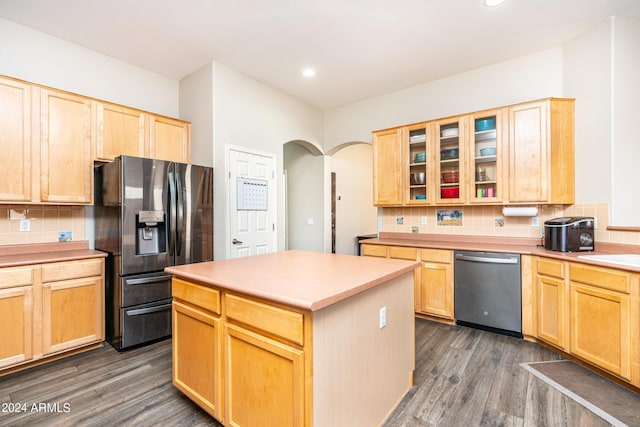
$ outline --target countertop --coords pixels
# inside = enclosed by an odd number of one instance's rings
[[[542,256],[567,261],[579,262],[587,264],[636,272],[640,272],[640,268],[579,258],[580,255],[618,254],[640,254],[640,246],[595,242],[595,251],[583,252],[562,252],[547,250],[542,246],[541,239],[535,238],[502,237],[490,236],[438,235],[382,232],[378,238],[362,240],[366,244],[412,247],[430,249],[466,250],[475,251],[514,253],[526,255]]]
[[[350,297],[413,270],[420,265],[417,261],[413,261],[353,256],[293,250],[262,255],[199,263],[165,268],[166,272],[187,280],[192,280],[200,283],[305,310],[316,311]]]
[[[105,252],[89,249],[88,241],[72,241],[72,242],[14,245],[0,246],[0,267],[7,267],[36,264],[67,261],[108,256]]]

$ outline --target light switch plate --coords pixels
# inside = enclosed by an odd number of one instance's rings
[[[20,232],[29,232],[30,230],[30,219],[21,219],[20,222]]]

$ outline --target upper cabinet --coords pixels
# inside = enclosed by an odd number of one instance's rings
[[[92,105],[89,99],[64,92],[59,92],[47,89],[40,89],[40,130],[39,134],[40,144],[40,201],[44,202],[78,204],[92,204],[93,163],[92,158]]]
[[[381,131],[373,134],[373,177],[374,205],[385,205],[389,206],[402,204],[405,185],[404,172],[403,165],[404,165],[402,141],[403,130],[399,128],[386,131]]]
[[[190,123],[166,117],[150,115],[149,124],[150,131],[149,148],[149,157],[156,159],[166,160],[170,160],[187,164],[190,160]]]
[[[125,155],[143,157],[187,163],[190,161],[190,124],[184,121],[156,115],[132,108],[95,100],[96,119],[95,160],[102,161],[111,161],[119,155]]]
[[[509,107],[509,201],[515,203],[536,203],[569,204],[574,203],[575,162],[574,157],[574,99],[547,99]]]
[[[190,163],[190,123],[119,105],[101,101],[67,92],[40,86],[0,75],[0,145],[3,149],[0,155],[0,166],[6,178],[0,181],[0,204],[22,203],[84,205],[93,203],[93,161],[111,161],[120,154],[186,163]]]
[[[119,155],[123,155],[145,157],[146,131],[147,114],[135,109],[119,105],[95,101],[96,121],[96,139],[95,160],[104,161],[112,161]]]
[[[33,148],[31,142],[31,86],[25,83],[0,77],[0,137],[0,145],[2,149],[2,155],[0,155],[0,168],[3,172],[4,177],[0,182],[0,200],[11,202],[26,202],[31,201],[32,197],[31,171],[33,159]]]
[[[574,132],[573,99],[546,99],[543,100],[483,111],[386,130],[373,133],[374,161],[374,204],[378,206],[503,204],[570,204],[574,202]]]

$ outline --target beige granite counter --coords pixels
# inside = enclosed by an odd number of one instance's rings
[[[361,240],[360,243],[380,245],[440,249],[514,253],[552,258],[636,272],[640,272],[640,268],[616,264],[583,259],[577,256],[584,255],[611,254],[619,253],[630,254],[640,254],[640,246],[603,243],[605,242],[596,242],[595,251],[585,252],[562,252],[547,250],[543,247],[541,239],[535,238],[502,237],[490,236],[436,235],[381,232],[378,238]]]
[[[418,262],[402,260],[384,259],[293,250],[254,256],[171,267],[164,269],[169,273],[190,280],[297,308],[316,311],[407,273],[420,266]]]
[[[100,257],[106,257],[107,253],[90,249],[87,241],[74,241],[61,243],[54,242],[50,243],[15,245],[0,246],[0,268],[24,265],[49,263]]]

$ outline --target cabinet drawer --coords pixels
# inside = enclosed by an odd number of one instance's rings
[[[403,247],[389,247],[389,254],[390,258],[400,259],[415,260],[417,259],[417,248]]]
[[[233,295],[225,294],[225,312],[228,319],[235,320],[254,327],[297,344],[303,345],[303,314],[286,310],[273,306]]]
[[[453,251],[446,250],[428,249],[421,249],[420,253],[421,261],[435,262],[440,263],[452,263],[453,259]]]
[[[361,251],[362,255],[365,256],[382,257],[386,257],[387,246],[378,245],[362,244]]]
[[[103,275],[103,258],[92,259],[52,263],[42,265],[42,283],[88,277],[99,276]]]
[[[564,262],[543,258],[537,258],[537,265],[536,270],[538,274],[540,274],[558,278],[563,279],[565,276],[565,271]]]
[[[174,277],[172,280],[172,296],[176,299],[184,301],[208,311],[218,314],[220,314],[220,293],[218,290],[201,285],[194,284]]]
[[[0,289],[32,285],[34,281],[33,276],[34,270],[34,266],[21,266],[19,267],[9,267],[0,269]]]
[[[622,271],[571,263],[569,266],[570,281],[588,284],[598,287],[626,293],[630,293],[630,274]]]

